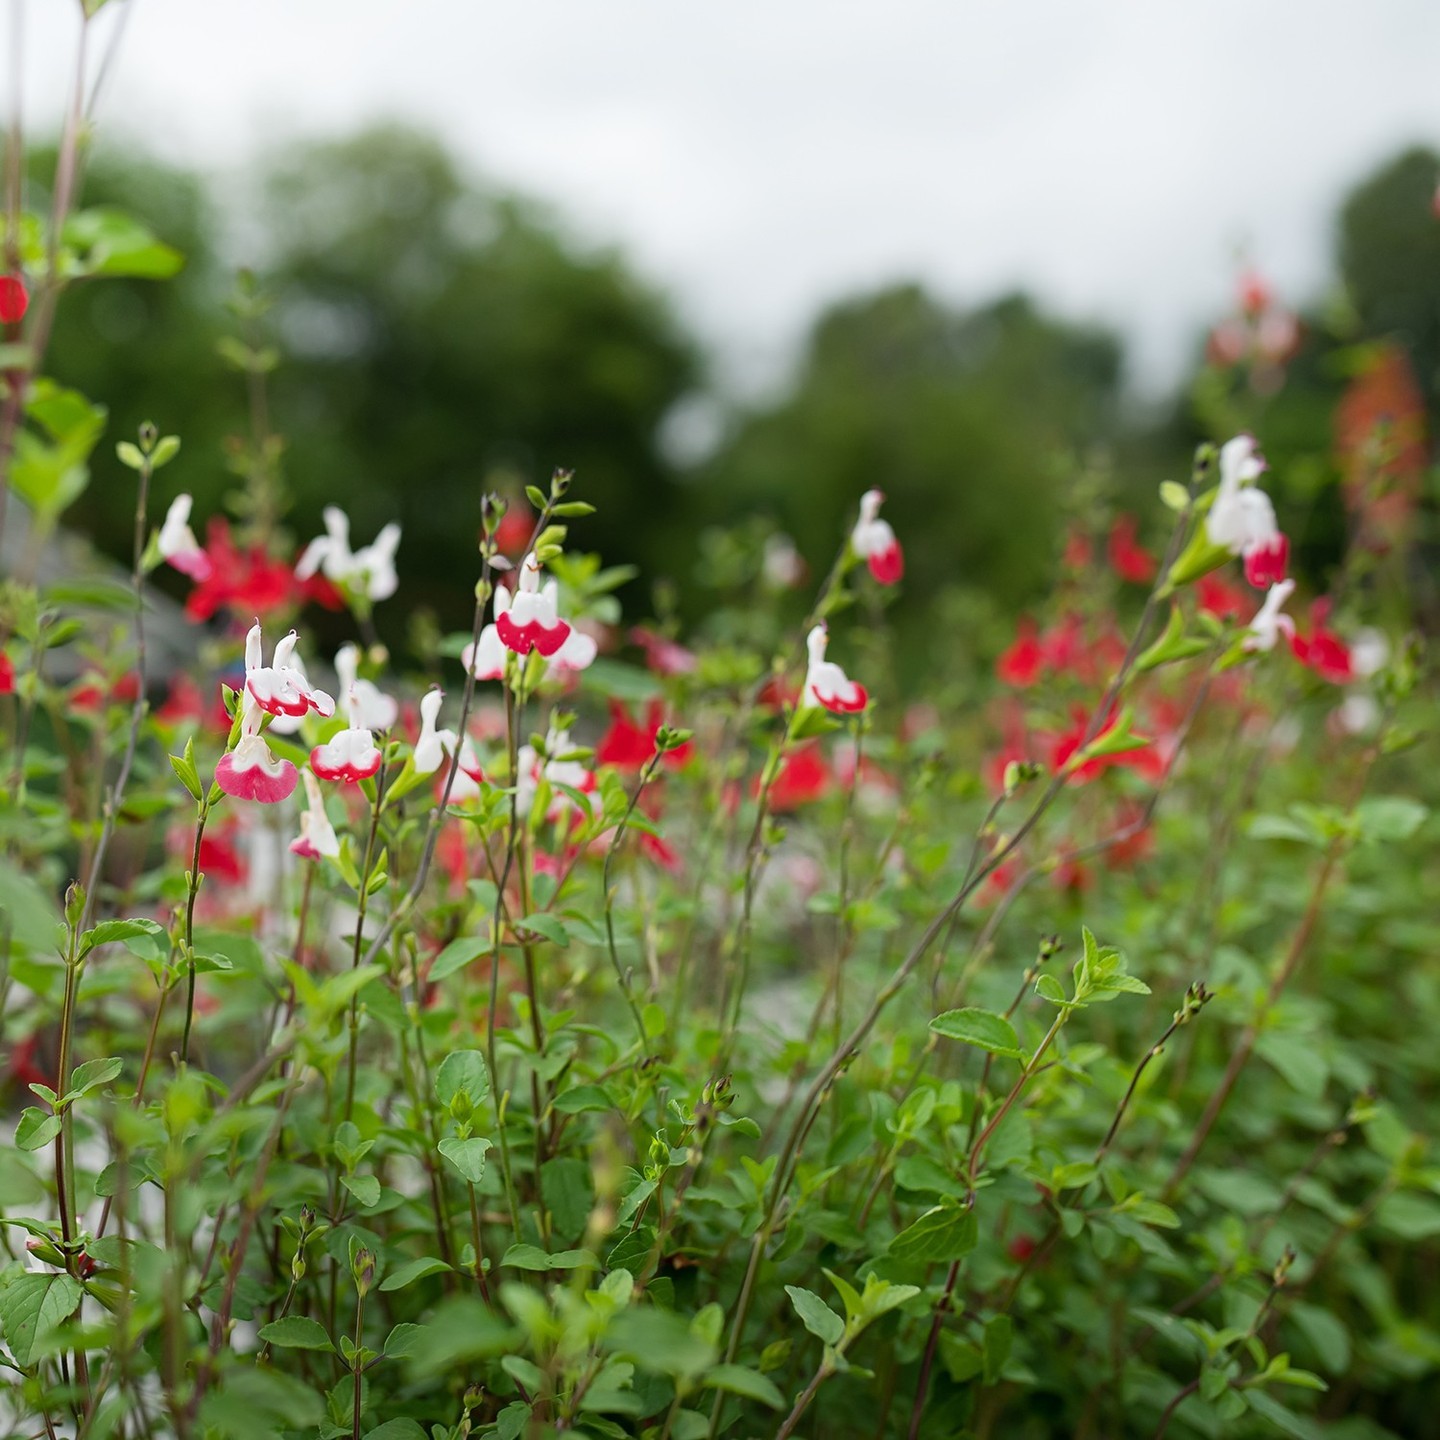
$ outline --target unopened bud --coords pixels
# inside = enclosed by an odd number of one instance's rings
[[[551,498],[559,498],[568,492],[573,478],[573,470],[557,468],[552,475],[551,486]]]
[[[146,421],[139,426],[138,435],[140,447],[147,455],[152,451],[158,439],[158,429],[152,422]]]

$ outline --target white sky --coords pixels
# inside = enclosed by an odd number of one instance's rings
[[[1228,301],[1237,255],[1244,249],[1290,298],[1314,297],[1329,277],[1330,223],[1342,190],[1400,143],[1440,141],[1440,3],[1428,0],[642,0],[112,0],[101,21],[134,7],[98,117],[105,133],[138,137],[168,157],[229,174],[258,149],[294,134],[334,134],[386,115],[432,124],[477,171],[553,202],[583,240],[619,244],[664,287],[744,391],[774,379],[819,305],[831,298],[899,278],[919,278],[962,303],[1022,284],[1068,314],[1116,323],[1132,342],[1131,383],[1152,393],[1174,379],[1199,327]],[[32,124],[59,114],[79,0],[25,0],[25,104]]]

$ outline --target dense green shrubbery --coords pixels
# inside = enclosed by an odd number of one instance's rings
[[[887,611],[900,561],[868,497],[828,576],[801,602],[795,558],[757,532],[714,541],[715,609],[696,636],[621,629],[620,572],[583,553],[585,480],[560,471],[524,525],[489,496],[451,522],[477,536],[475,628],[392,659],[374,640],[374,607],[403,608],[425,548],[387,534],[357,552],[337,527],[297,564],[264,521],[283,485],[257,351],[230,347],[251,378],[256,428],[234,458],[254,507],[201,548],[174,502],[188,456],[149,428],[117,448],[137,490],[133,585],[73,575],[37,584],[38,546],[85,484],[104,411],[37,373],[56,293],[77,278],[166,273],[176,257],[118,214],[62,214],[53,249],[38,217],[17,227],[33,304],[8,358],[2,451],[36,537],[0,595],[0,741],[8,782],[0,822],[0,985],[14,1141],[0,1151],[0,1420],[13,1436],[741,1436],[1407,1436],[1425,1434],[1437,1399],[1440,1329],[1433,1293],[1440,1182],[1430,1140],[1440,1015],[1433,833],[1420,737],[1434,705],[1405,626],[1404,541],[1361,524],[1334,599],[1293,624],[1224,577],[1234,551],[1261,582],[1284,570],[1276,549],[1225,528],[1260,505],[1248,441],[1199,451],[1191,484],[1159,487],[1170,547],[1153,557],[1125,524],[1072,533],[1048,609],[1011,636],[939,635],[923,692],[901,701]],[[337,708],[274,640],[328,604],[364,647],[337,657]],[[192,579],[186,665],[165,674],[146,576],[165,559]],[[1363,519],[1396,487],[1384,419],[1351,502]],[[993,682],[974,659],[1003,650]]]

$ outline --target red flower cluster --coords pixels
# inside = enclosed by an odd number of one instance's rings
[[[654,753],[656,736],[664,721],[663,705],[658,699],[648,702],[643,723],[636,720],[623,702],[611,701],[611,725],[596,745],[595,758],[597,764],[609,764],[621,769],[639,770],[648,762]],[[665,764],[683,765],[693,752],[693,744],[689,742],[665,754]]]
[[[1112,627],[1093,640],[1086,635],[1084,623],[1077,614],[1066,616],[1042,634],[1028,616],[1020,620],[1015,641],[996,661],[996,675],[1003,682],[1023,688],[1031,686],[1047,674],[1063,674],[1088,684],[1108,677],[1123,659],[1125,645]]]
[[[1118,516],[1113,525],[1108,540],[1108,556],[1111,567],[1119,578],[1130,583],[1149,585],[1154,580],[1158,566],[1155,557],[1137,542],[1137,521],[1134,515],[1126,513]]]
[[[265,618],[286,607],[311,599],[331,610],[343,609],[343,600],[329,580],[320,572],[303,581],[297,579],[290,565],[271,556],[262,546],[254,545],[243,551],[234,544],[228,522],[222,517],[213,517],[208,524],[205,553],[210,562],[209,576],[195,585],[186,602],[186,615],[197,621],[208,620],[224,608],[239,616]]]

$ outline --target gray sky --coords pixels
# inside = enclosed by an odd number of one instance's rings
[[[617,243],[666,288],[742,390],[771,381],[824,300],[896,278],[920,278],[961,302],[1023,284],[1070,315],[1115,322],[1132,342],[1131,382],[1151,393],[1173,380],[1198,327],[1228,301],[1238,253],[1245,250],[1289,298],[1313,297],[1329,276],[1330,220],[1343,188],[1404,141],[1440,142],[1440,4],[1428,0],[729,0],[237,0],[113,0],[102,21],[135,7],[99,115],[107,135],[135,135],[167,156],[224,172],[291,134],[334,134],[381,115],[430,123],[480,172],[554,202],[582,239]],[[26,0],[25,89],[32,124],[57,114],[69,66],[78,0]]]

